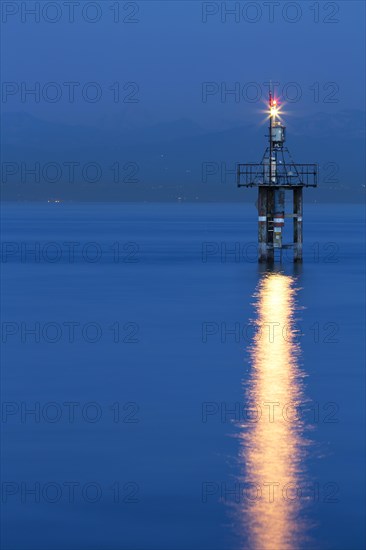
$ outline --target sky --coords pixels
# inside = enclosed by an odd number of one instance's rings
[[[365,31],[364,2],[352,0],[332,2],[252,2],[148,1],[130,2],[103,0],[98,2],[74,1],[35,2],[30,0],[26,2],[2,1],[2,112],[25,112],[49,121],[96,126],[119,117],[128,125],[138,127],[187,118],[205,128],[217,129],[238,125],[259,115],[264,106],[268,81],[278,82],[279,97],[287,101],[286,110],[296,116],[319,112],[334,113],[346,109],[364,109],[365,85]],[[24,93],[31,88],[37,89],[36,96]],[[74,99],[70,93],[74,86]]]

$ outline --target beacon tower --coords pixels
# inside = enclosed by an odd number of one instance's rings
[[[295,164],[285,144],[286,140],[286,128],[281,119],[281,112],[278,100],[274,98],[269,92],[269,142],[262,159],[261,163],[237,164],[237,187],[258,187],[258,262],[270,262],[275,260],[275,250],[278,250],[282,260],[282,250],[286,248],[294,248],[293,256],[294,262],[302,262],[303,224],[303,187],[317,187],[317,164]],[[286,218],[293,218],[293,242],[287,244],[283,242],[283,231]],[[293,193],[292,212],[285,214],[285,194],[288,190]]]

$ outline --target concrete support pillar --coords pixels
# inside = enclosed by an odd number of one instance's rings
[[[303,258],[303,195],[302,197],[303,191],[302,187],[294,188],[293,193],[293,200],[294,222],[294,262],[302,262]]]
[[[263,187],[259,187],[258,190],[258,262],[267,262],[267,188]]]
[[[285,191],[280,188],[274,190],[274,211],[273,236],[273,240],[274,248],[282,249],[282,241],[283,237],[282,233],[284,225],[285,205]]]
[[[269,262],[274,262],[274,232],[273,234],[274,226],[275,199],[275,190],[273,186],[267,188],[267,216],[268,220],[267,225],[267,258]]]

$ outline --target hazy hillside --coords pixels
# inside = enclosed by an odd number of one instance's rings
[[[127,127],[117,121],[104,121],[99,128],[75,126],[44,121],[24,113],[3,114],[1,123],[3,139],[2,152],[2,200],[45,200],[55,198],[63,200],[138,200],[188,200],[253,201],[253,191],[236,189],[234,172],[236,162],[259,162],[266,145],[266,126],[251,125],[240,126],[222,131],[208,133],[189,119],[152,126]],[[325,113],[289,120],[287,144],[296,162],[303,163],[318,162],[320,168],[319,189],[307,192],[307,200],[338,201],[362,201],[364,189],[364,165],[362,160],[364,148],[364,112],[348,109],[333,116]]]

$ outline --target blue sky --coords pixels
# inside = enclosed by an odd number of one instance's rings
[[[27,112],[48,120],[97,125],[104,119],[125,116],[129,124],[136,126],[188,118],[207,128],[218,128],[242,123],[262,110],[262,102],[252,103],[242,94],[266,93],[265,83],[270,79],[280,82],[280,90],[286,90],[293,97],[301,92],[301,98],[286,107],[296,116],[321,111],[332,113],[345,109],[363,109],[365,89],[364,52],[364,5],[363,1],[317,2],[235,2],[163,1],[117,2],[105,0],[101,2],[74,2],[74,22],[71,22],[71,7],[65,2],[39,2],[39,12],[35,2],[2,2],[2,50],[3,110]],[[54,82],[63,95],[57,102],[44,101],[42,93],[50,82]],[[92,104],[83,98],[81,91],[88,82],[97,82],[97,88],[90,87],[87,92],[92,95],[98,88],[102,95],[100,99]],[[21,86],[31,87],[40,82],[41,96],[38,104],[31,95],[21,99]],[[202,102],[202,86],[204,82],[213,82],[217,91]],[[232,95],[222,99],[220,95],[222,90],[234,88],[236,82],[241,95],[238,103]],[[71,81],[80,83],[75,89],[75,102],[70,103],[66,83]],[[4,94],[4,82],[19,86],[19,91]],[[120,88],[120,102],[114,102],[117,81]],[[123,103],[126,97],[138,98],[138,103]],[[36,15],[26,12],[23,5],[36,10]],[[225,5],[227,10],[236,9],[235,14],[225,14]],[[56,89],[51,87],[45,91],[52,96]]]

